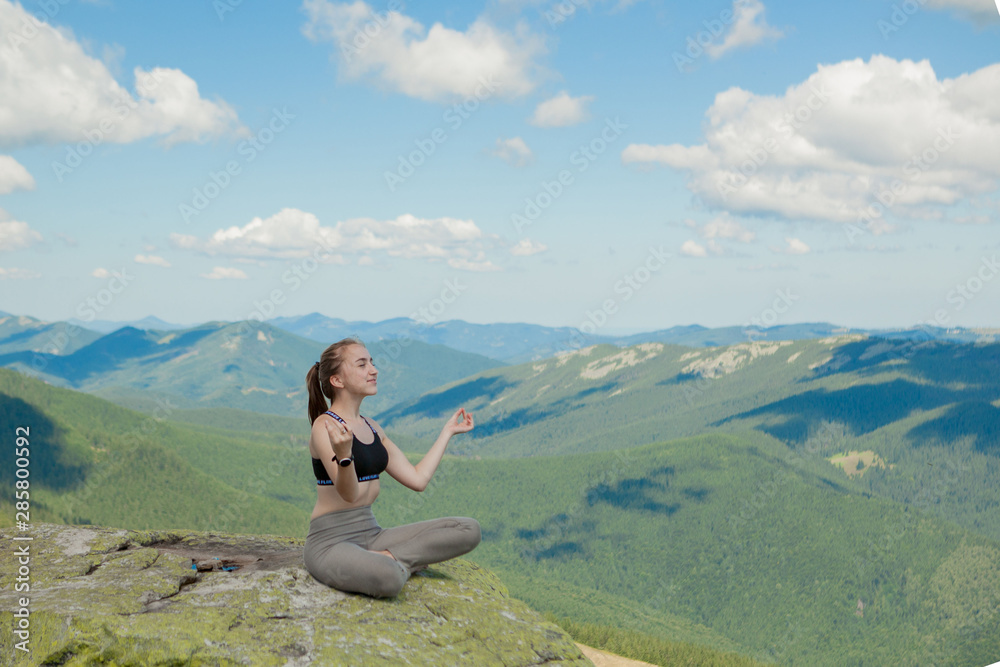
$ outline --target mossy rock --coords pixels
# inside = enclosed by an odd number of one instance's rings
[[[592,665],[566,633],[514,598],[494,574],[467,560],[456,559],[436,564],[412,576],[396,599],[378,599],[337,591],[315,580],[303,566],[304,540],[285,537],[193,531],[137,531],[102,527],[33,523],[28,533],[9,528],[0,530],[0,663],[21,665],[241,665],[295,667],[309,665]],[[21,597],[29,598],[29,653],[10,648],[23,640],[13,633]],[[18,549],[29,546],[29,591],[17,592]],[[14,541],[14,536],[29,536],[32,541]]]

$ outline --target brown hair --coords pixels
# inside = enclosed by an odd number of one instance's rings
[[[338,372],[343,360],[342,350],[351,344],[364,345],[361,341],[355,338],[348,337],[334,343],[325,349],[320,356],[320,360],[312,365],[306,375],[306,381],[309,399],[308,408],[310,423],[314,423],[316,419],[328,409],[327,397],[332,402],[334,398],[334,387],[329,383],[329,378]]]

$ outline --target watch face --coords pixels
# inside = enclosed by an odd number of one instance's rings
[[[341,467],[346,467],[351,464],[352,460],[351,458],[346,458],[348,459],[342,459],[338,462]]]

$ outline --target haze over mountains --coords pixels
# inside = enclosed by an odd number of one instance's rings
[[[1000,329],[941,328],[924,325],[893,329],[854,329],[827,323],[803,323],[762,326],[758,324],[712,328],[692,324],[623,336],[601,335],[601,322],[595,321],[591,331],[582,331],[572,327],[552,327],[523,323],[501,323],[477,324],[456,320],[424,322],[402,317],[375,322],[346,320],[315,313],[264,320],[270,325],[308,339],[328,344],[347,336],[357,336],[368,342],[392,339],[407,339],[442,345],[509,363],[521,363],[599,343],[627,346],[645,342],[658,342],[694,346],[719,346],[754,340],[795,340],[827,337],[835,334],[856,333],[885,338],[934,339],[968,342],[1000,340]],[[71,319],[66,322],[46,322],[24,315],[16,316],[0,311],[0,351],[33,350],[66,354],[95,339],[92,333],[72,335],[68,348],[57,330],[76,327],[105,335],[124,327],[156,331],[168,331],[194,329],[202,325],[185,325],[166,322],[154,316],[132,321],[93,320],[89,322]]]

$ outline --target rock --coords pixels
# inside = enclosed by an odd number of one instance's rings
[[[292,667],[311,665],[592,665],[566,633],[511,596],[493,573],[465,559],[455,559],[434,565],[411,577],[398,597],[389,600],[343,593],[318,582],[306,571],[303,560],[304,539],[181,530],[139,531],[102,527],[33,523],[27,533],[11,528],[0,529],[0,637],[5,662],[14,653],[14,664],[89,665],[269,665]],[[30,655],[10,648],[17,642],[14,613],[21,597],[29,597]],[[28,544],[29,592],[15,592],[19,565],[16,550]],[[31,536],[32,541],[14,541],[13,536]]]

